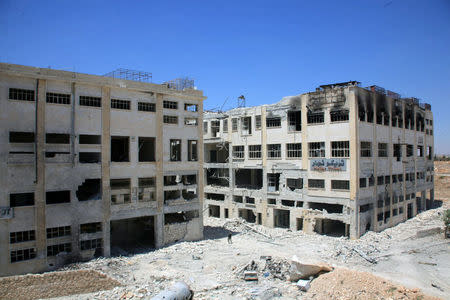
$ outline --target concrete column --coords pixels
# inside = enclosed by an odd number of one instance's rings
[[[357,238],[360,236],[359,221],[359,206],[358,202],[359,184],[359,161],[360,151],[358,151],[359,137],[358,105],[357,98],[357,88],[350,88],[347,98],[349,105],[349,116],[350,138],[350,167],[350,201],[351,209],[353,210],[351,219],[351,223],[350,238]]]
[[[203,238],[203,215],[204,193],[204,150],[203,135],[203,131],[202,126],[197,126],[198,134],[197,150],[198,154],[198,165],[197,188],[197,193],[200,205],[199,206],[199,217],[201,221],[200,226],[199,232],[201,233],[201,238]],[[203,124],[203,100],[198,101],[199,124]],[[224,216],[223,212],[221,212],[221,216]]]
[[[378,126],[376,121],[377,103],[375,97],[375,93],[373,92],[369,92],[369,96],[371,99],[373,110],[373,124],[372,122],[373,129],[372,152],[372,157],[374,173],[373,172],[374,180],[374,188],[373,192],[374,194],[373,198],[375,199],[374,204],[374,214],[372,220],[374,231],[379,231],[379,229],[377,217],[380,210],[377,205],[378,199],[377,186],[378,188],[377,181],[378,172],[377,163],[377,155],[375,155],[374,146],[374,145],[377,141],[377,126]],[[381,212],[383,209],[382,207]]]
[[[266,114],[266,107],[262,106],[261,109],[261,151],[262,173],[263,178],[262,183],[262,194],[261,192],[262,198],[262,221],[261,219],[263,225],[271,227],[272,222],[270,222],[268,214],[267,198],[267,137]]]
[[[403,177],[402,188],[403,198],[404,200],[402,206],[403,204],[403,212],[404,210],[403,217],[403,221],[407,220],[407,211],[406,190],[406,183],[405,179],[406,171],[405,163],[403,163],[406,152],[405,140],[406,132],[406,125],[405,110],[406,106],[404,102],[402,101],[403,124],[402,129],[402,139],[400,142],[400,147],[402,164],[402,168],[403,172],[402,171]]]
[[[36,244],[37,258],[39,262],[37,269],[42,269],[46,268],[47,255],[46,252],[46,197],[45,174],[45,136],[46,132],[45,125],[46,86],[46,80],[39,79],[37,80],[36,101],[36,128],[35,132],[36,144],[36,167],[35,210],[36,236]]]
[[[103,227],[103,256],[110,256],[110,220],[111,212],[110,179],[110,164],[111,158],[110,154],[111,148],[110,121],[110,87],[102,87],[102,95],[101,99],[102,103],[102,125],[101,146],[102,150],[101,155],[102,188]]]
[[[155,220],[155,246],[158,248],[164,245],[164,199],[163,180],[164,176],[163,165],[164,158],[163,155],[164,151],[163,138],[163,94],[156,94],[156,116],[157,132],[155,141],[156,141],[156,176],[156,192],[157,210],[158,214]]]
[[[390,200],[390,212],[389,227],[391,227],[394,225],[393,220],[393,191],[392,170],[393,154],[393,150],[391,146],[392,144],[392,107],[393,103],[392,102],[392,98],[390,98],[386,97],[387,106],[388,110],[388,114],[390,115],[389,130],[389,139],[387,153],[388,157],[387,158],[390,163],[389,164],[389,176],[391,181],[389,185],[389,189],[388,192]]]

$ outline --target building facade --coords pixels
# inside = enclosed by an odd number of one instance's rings
[[[117,78],[0,63],[0,276],[50,270],[66,263],[102,255],[108,256],[119,248],[124,250],[136,247],[158,247],[179,240],[195,240],[203,237],[202,213],[203,183],[203,137],[202,133],[203,93],[192,86],[186,87],[174,81],[163,84],[156,84],[139,81],[145,77]]]
[[[229,218],[240,217],[252,222],[270,227],[281,227],[324,234],[357,238],[369,230],[379,231],[397,224],[432,206],[434,196],[433,169],[433,118],[430,104],[421,104],[416,98],[402,98],[397,94],[375,86],[363,89],[357,81],[321,86],[313,92],[291,97],[286,97],[276,104],[234,109],[224,112],[204,112],[204,127],[205,209],[211,217]]]

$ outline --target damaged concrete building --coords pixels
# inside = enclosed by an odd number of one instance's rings
[[[204,139],[205,209],[211,217],[230,218],[241,217],[247,221],[271,227],[280,227],[312,233],[358,238],[368,230],[379,231],[397,224],[432,206],[434,195],[433,170],[433,118],[430,105],[421,103],[415,98],[402,98],[396,93],[374,86],[363,88],[357,81],[319,86],[316,91],[296,96],[286,97],[276,104],[237,108],[224,112],[204,112]]]
[[[115,249],[155,248],[179,240],[195,240],[203,238],[202,206],[203,188],[203,136],[202,132],[203,92],[195,89],[191,80],[179,79],[160,84],[151,83],[151,73],[132,71],[123,69],[101,76],[1,63],[0,72],[0,276],[49,270],[69,262],[114,254]]]

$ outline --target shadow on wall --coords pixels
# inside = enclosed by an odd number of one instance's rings
[[[237,232],[231,231],[219,226],[204,226],[204,230],[203,232],[204,236],[204,240],[211,240],[225,238],[230,234],[235,235],[239,233]]]

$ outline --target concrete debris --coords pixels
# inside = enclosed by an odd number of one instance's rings
[[[258,273],[255,271],[245,271],[244,274],[244,280],[247,281],[258,281]]]
[[[311,280],[306,280],[300,279],[298,280],[296,285],[298,286],[301,291],[307,292],[309,290],[310,286]]]
[[[303,279],[318,275],[325,272],[330,272],[334,268],[324,263],[309,263],[301,262],[295,255],[292,259],[289,271],[289,279],[292,281],[298,281],[299,279]]]
[[[167,290],[165,290],[160,293],[151,299],[152,300],[189,300],[193,298],[193,292],[188,285],[184,282],[176,282]]]

